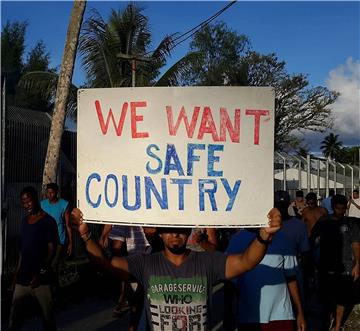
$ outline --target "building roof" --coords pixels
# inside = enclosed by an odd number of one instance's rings
[[[13,122],[26,124],[30,125],[46,127],[51,127],[51,117],[48,113],[14,106],[6,106],[6,121],[10,121]]]

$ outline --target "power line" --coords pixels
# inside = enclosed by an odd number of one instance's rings
[[[228,9],[237,2],[237,0],[233,0],[235,1],[232,1],[224,7],[214,14],[191,29],[177,37],[172,41],[174,42],[178,40],[180,40],[178,42],[171,46],[169,50],[171,50],[178,46],[180,44],[187,40],[197,33],[200,30],[206,26]],[[147,55],[153,52],[154,50],[146,53],[143,55]]]

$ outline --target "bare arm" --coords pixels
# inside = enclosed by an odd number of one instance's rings
[[[112,225],[110,224],[105,224],[103,228],[102,233],[99,240],[99,243],[102,248],[106,248],[108,245],[108,238],[112,228]]]
[[[196,240],[202,248],[208,251],[212,251],[216,250],[217,246],[217,239],[216,230],[213,228],[206,228],[206,238],[202,238],[201,235],[197,235],[198,238]]]
[[[67,208],[64,215],[66,228],[67,233],[69,242],[68,243],[67,251],[68,255],[71,255],[72,251],[72,230],[70,224],[70,213],[68,208]]]
[[[305,331],[306,329],[306,323],[304,315],[304,313],[302,305],[298,286],[297,282],[296,277],[290,277],[292,278],[288,279],[287,284],[290,294],[292,300],[295,306],[297,315],[296,319],[297,323],[297,330],[300,331]]]
[[[72,222],[78,230],[79,233],[85,244],[86,249],[91,260],[98,264],[103,269],[114,273],[122,279],[125,280],[129,279],[128,263],[126,259],[122,257],[114,256],[110,261],[104,257],[103,252],[101,248],[95,241],[91,239],[91,234],[88,226],[83,220],[81,211],[76,208],[71,212]]]
[[[355,263],[355,264],[352,270],[352,275],[354,279],[354,281],[358,279],[360,276],[360,243],[358,242],[354,242],[352,243],[352,247]]]
[[[250,270],[256,266],[263,258],[266,253],[267,248],[267,244],[261,243],[256,237],[252,242],[243,254],[237,254],[229,255],[226,262],[225,278],[230,279],[236,277],[245,272]],[[277,209],[273,208],[268,215],[269,223],[268,221],[269,227],[263,228],[260,229],[259,234],[260,238],[264,241],[270,241],[273,235],[280,229],[281,225],[281,217],[280,213]]]

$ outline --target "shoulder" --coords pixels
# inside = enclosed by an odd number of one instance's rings
[[[45,223],[52,226],[57,226],[56,220],[50,215],[48,213],[44,212],[44,215],[42,219],[43,219],[44,223]]]
[[[48,205],[48,200],[46,199],[42,200],[40,202],[41,207]]]
[[[58,202],[62,207],[66,208],[68,205],[68,201],[64,199],[60,198]]]
[[[328,214],[327,209],[324,207],[319,207],[322,213],[324,214]]]
[[[240,230],[231,237],[228,247],[226,251],[229,254],[241,253],[244,249],[248,246],[249,242],[255,238],[255,233],[253,233],[247,230]]]

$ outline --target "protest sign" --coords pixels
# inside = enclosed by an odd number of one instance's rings
[[[267,222],[266,216],[273,204],[274,93],[271,88],[241,87],[158,87],[148,88],[83,89],[78,92],[77,168],[78,178],[77,188],[78,205],[87,220],[94,222],[157,226],[196,226],[201,227],[260,226]]]

